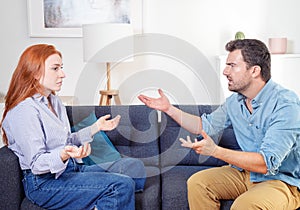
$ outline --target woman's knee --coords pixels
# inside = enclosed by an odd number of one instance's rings
[[[111,173],[107,175],[112,177],[111,183],[107,184],[107,187],[104,192],[100,192],[100,196],[95,205],[99,209],[134,209],[135,186],[135,184],[133,180],[129,177],[125,175],[113,173]]]
[[[125,175],[119,174],[117,174],[118,178],[118,181],[116,183],[117,187],[118,185],[120,189],[123,189],[129,193],[134,193],[135,189],[135,184],[134,180],[130,177]]]
[[[119,192],[122,194],[134,194],[135,190],[135,182],[128,176],[120,174],[119,174],[112,173],[108,175],[114,178],[113,179],[110,184],[111,188],[117,191],[115,192]]]
[[[134,180],[135,184],[135,192],[139,192],[143,191],[146,179],[146,170],[144,164],[141,160],[133,158],[124,158],[123,163],[126,167],[125,171],[123,173],[129,176]]]
[[[122,158],[119,164],[122,165],[121,173],[129,176],[132,178],[145,178],[146,176],[146,172],[144,164],[141,160],[134,158]]]

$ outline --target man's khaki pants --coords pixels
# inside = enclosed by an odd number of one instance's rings
[[[194,174],[189,179],[187,183],[188,185],[188,197],[189,205],[191,210],[198,210],[202,209],[207,210],[220,209],[220,200],[225,199],[235,199],[231,209],[237,209],[244,210],[257,209],[272,210],[281,209],[290,210],[300,208],[300,193],[297,187],[291,186],[279,180],[273,180],[256,183],[250,183],[249,172],[241,172],[229,166],[223,166],[204,170]]]

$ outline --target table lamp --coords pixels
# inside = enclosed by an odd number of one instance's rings
[[[111,99],[114,98],[116,106],[121,104],[119,96],[119,91],[111,88],[111,62],[123,62],[125,58],[132,54],[133,50],[133,37],[132,39],[133,32],[132,28],[130,24],[116,23],[97,23],[95,24],[85,24],[82,26],[83,38],[83,53],[84,61],[89,62],[94,62],[99,63],[103,62],[106,63],[106,75],[107,81],[106,90],[100,90],[101,97],[100,100],[99,105],[111,105]]]

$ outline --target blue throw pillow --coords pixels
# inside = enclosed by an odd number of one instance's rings
[[[85,164],[90,165],[97,164],[119,160],[121,157],[120,153],[118,152],[104,131],[100,131],[93,136],[93,141],[89,144],[91,144],[91,150],[92,148],[91,154],[87,157],[82,159]],[[97,121],[97,117],[93,111],[91,114],[80,122],[75,125],[71,128],[71,131],[74,132],[91,125]]]

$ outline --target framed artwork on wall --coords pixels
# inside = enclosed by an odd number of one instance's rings
[[[132,24],[134,32],[135,34],[142,33],[143,27],[143,0],[27,0],[28,28],[30,37],[82,37],[82,24],[90,24],[102,22]]]

